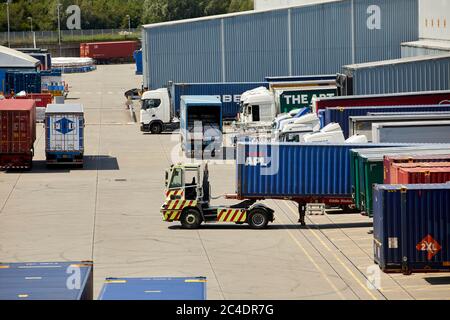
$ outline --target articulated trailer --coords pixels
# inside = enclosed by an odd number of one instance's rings
[[[236,193],[226,195],[225,199],[232,199],[241,201],[235,205],[214,207],[210,205],[210,191],[209,174],[207,165],[202,173],[201,166],[184,164],[173,165],[166,173],[166,199],[161,209],[164,221],[171,222],[180,222],[184,228],[198,228],[202,223],[219,222],[246,224],[255,229],[262,229],[267,227],[268,223],[274,221],[274,210],[258,202],[264,200],[285,200],[297,203],[299,212],[299,223],[306,226],[306,211],[308,204],[324,204],[341,208],[345,210],[354,208],[351,186],[350,149],[396,146],[391,144],[386,145],[368,144],[318,144],[272,143],[266,144],[238,143],[237,154],[237,176]]]

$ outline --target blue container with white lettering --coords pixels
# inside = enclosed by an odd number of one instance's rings
[[[375,185],[373,198],[374,216],[374,260],[384,272],[401,272],[408,274],[415,272],[450,272],[450,183],[445,184],[411,185]]]
[[[151,278],[110,278],[106,279],[98,299],[101,300],[199,300],[206,300],[206,285],[207,281],[205,277],[181,277],[177,278],[167,277],[153,277]]]
[[[264,87],[269,88],[269,83],[265,82],[239,82],[233,83],[176,83],[172,85],[171,94],[172,102],[175,108],[175,112],[178,116],[180,112],[180,106],[181,96],[219,96],[223,104],[223,118],[227,120],[234,120],[239,112],[240,108],[240,97],[245,92],[260,87]]]
[[[276,199],[291,200],[300,203],[308,203],[318,201],[331,204],[353,204],[351,185],[351,164],[350,149],[398,146],[391,144],[326,144],[272,143],[265,144],[245,143],[238,143],[237,154],[237,197],[244,199]]]

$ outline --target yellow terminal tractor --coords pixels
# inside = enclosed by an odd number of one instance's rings
[[[232,206],[210,206],[210,200],[211,202],[208,164],[204,165],[203,171],[201,165],[185,164],[172,165],[166,173],[165,182],[165,193],[166,199],[161,209],[164,221],[169,222],[180,222],[183,228],[192,229],[199,228],[202,223],[224,223],[247,224],[254,229],[263,229],[267,227],[268,223],[274,221],[274,211],[263,204],[256,203],[256,200],[249,199]]]

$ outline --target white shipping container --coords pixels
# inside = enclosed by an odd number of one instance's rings
[[[63,152],[84,153],[84,113],[82,105],[74,104],[52,104],[47,106],[46,115],[46,152],[65,153]]]
[[[450,0],[419,0],[419,37],[423,39],[427,39],[446,40],[450,41]]]
[[[450,121],[418,121],[414,122],[405,122],[383,123],[374,123],[372,126],[373,143],[450,143]]]

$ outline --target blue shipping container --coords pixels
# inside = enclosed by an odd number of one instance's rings
[[[396,185],[375,185],[374,190],[374,250],[375,260],[383,271],[401,271],[407,274],[414,272],[441,271],[450,271],[450,183],[445,184],[415,185],[400,186]]]
[[[136,50],[133,55],[136,65],[136,75],[142,75],[143,73],[143,68],[142,53],[142,49],[138,50]]]
[[[93,264],[90,262],[54,262],[44,263],[4,263],[0,264],[0,300],[93,300]]]
[[[192,95],[205,95],[218,96],[223,104],[223,119],[235,119],[240,109],[240,96],[245,92],[260,87],[264,87],[269,88],[269,84],[266,82],[252,82],[250,83],[185,83],[187,84],[177,83],[173,84],[171,94],[172,102],[175,107],[175,113],[179,115],[180,109],[180,100],[181,96]]]
[[[288,143],[280,144],[261,144],[239,143],[237,153],[237,195],[243,198],[279,198],[283,199],[288,198],[298,202],[305,197],[321,197],[352,198],[350,170],[350,149],[394,146],[390,144],[363,144],[359,145],[349,144],[292,144]]]
[[[193,277],[189,278],[107,278],[98,299],[101,300],[206,300],[206,278],[202,277]]]
[[[41,76],[39,72],[35,71],[7,71],[6,74],[6,92],[11,93],[11,92],[18,93],[24,91],[27,93],[41,93]]]
[[[6,89],[6,71],[0,69],[0,94],[3,93],[5,93]]]
[[[343,108],[339,107],[335,108],[328,108],[322,113],[319,112],[319,118],[322,117],[323,121],[321,121],[322,127],[334,122],[339,124],[343,131],[345,137],[348,138],[350,133],[350,128],[349,121],[351,116],[361,116],[369,114],[367,113],[386,112],[415,112],[450,111],[450,105],[425,105],[423,106],[387,106],[365,107],[353,107]]]

